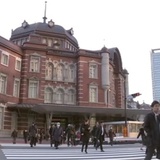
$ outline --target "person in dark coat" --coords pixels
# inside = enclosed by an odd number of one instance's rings
[[[55,124],[51,124],[51,126],[49,130],[50,140],[50,145],[52,148],[54,141],[53,137],[53,133],[55,126]]]
[[[71,124],[68,124],[68,127],[67,127],[65,132],[67,141],[67,145],[70,146],[71,142],[71,135],[72,137],[71,132],[72,128]]]
[[[18,131],[17,133],[16,129],[14,129],[11,134],[11,136],[13,139],[13,144],[16,144],[16,142]]]
[[[98,142],[97,141],[96,151],[99,146],[102,153],[103,151],[104,153],[103,146],[103,142],[105,139],[106,134],[107,136],[106,130],[102,122],[98,123],[100,124],[97,131],[97,137],[96,135]]]
[[[37,140],[37,126],[36,128],[34,121],[31,126],[29,128],[29,135],[30,141],[30,145],[32,148],[34,144],[35,147]]]
[[[58,149],[58,147],[60,144],[62,140],[63,134],[63,129],[60,125],[60,122],[57,122],[56,126],[53,131],[54,147],[57,149]]]
[[[115,136],[116,138],[116,135],[111,126],[108,132],[108,135],[110,140],[110,144],[112,147],[113,144],[113,140]]]
[[[92,132],[91,132],[93,140],[93,144],[96,149],[97,143],[97,133],[99,125],[99,122],[96,122],[96,124],[93,128]]]
[[[151,160],[155,150],[156,148],[157,152],[156,158],[159,159],[160,159],[160,126],[159,128],[160,122],[160,117],[159,113],[160,103],[158,101],[154,100],[151,105],[152,110],[153,111],[149,113],[145,116],[144,123],[144,130],[147,137],[147,143],[146,141],[147,148],[146,155],[144,160]]]
[[[23,133],[24,142],[27,143],[28,139],[28,131],[26,130],[24,130]]]
[[[145,143],[146,141],[145,137],[146,137],[144,132],[144,128],[142,126],[139,130],[139,132],[137,136],[137,140],[141,135],[142,143],[142,145],[140,149],[141,150],[143,150],[143,147],[147,144]]]
[[[81,151],[82,153],[85,146],[85,153],[89,153],[87,152],[88,146],[90,135],[90,130],[89,121],[87,118],[83,124],[82,123],[80,130],[81,136],[82,146]]]

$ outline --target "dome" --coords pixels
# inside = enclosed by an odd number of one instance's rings
[[[25,21],[23,22],[21,27],[19,27],[12,31],[11,37],[10,40],[13,40],[19,38],[28,36],[32,33],[35,33],[41,35],[45,35],[49,36],[58,35],[66,36],[70,40],[77,45],[78,45],[78,43],[76,39],[73,35],[73,31],[72,28],[69,30],[65,30],[62,26],[58,25],[55,25],[53,21],[52,20],[47,23],[40,22],[32,24],[29,24]]]

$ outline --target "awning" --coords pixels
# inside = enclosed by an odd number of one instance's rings
[[[7,106],[7,108],[13,110],[17,109],[19,110],[23,109],[25,110],[29,110],[42,114],[47,113],[51,113],[51,112],[56,114],[61,113],[66,114],[64,113],[75,114],[92,114],[109,115],[118,115],[124,116],[125,114],[125,109],[123,108],[115,108],[99,107],[80,106],[72,105],[54,104],[11,104]],[[133,115],[144,115],[150,112],[152,110],[148,109],[135,109],[127,108],[126,111],[126,113],[128,116]]]
[[[125,114],[125,109],[121,108],[115,108],[99,107],[100,106],[96,107],[82,106],[66,105],[44,104],[39,104],[37,105],[32,107],[31,110],[32,110],[39,113],[71,113],[84,113],[93,114],[91,113],[106,115],[112,115],[121,114],[123,117]],[[130,115],[137,115],[146,114],[150,112],[150,110],[140,109],[126,109],[126,113]]]

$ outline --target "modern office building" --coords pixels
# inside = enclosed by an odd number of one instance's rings
[[[151,52],[151,67],[152,79],[152,83],[153,99],[156,100],[160,100],[160,49],[152,49]]]

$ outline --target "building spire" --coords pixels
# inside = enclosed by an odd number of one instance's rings
[[[42,22],[46,23],[46,18],[47,20],[46,14],[47,2],[46,0],[45,3],[45,7],[43,20],[45,20]]]

